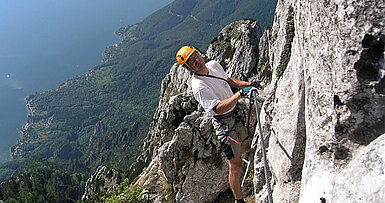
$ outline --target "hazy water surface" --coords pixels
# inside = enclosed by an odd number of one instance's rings
[[[54,88],[71,77],[85,72],[99,63],[103,52],[106,47],[120,41],[113,33],[120,27],[136,23],[148,15],[171,2],[173,0],[33,0],[0,0],[0,163],[8,159],[8,148],[16,142],[19,137],[19,131],[25,122],[26,114],[24,99],[28,94],[45,91]]]

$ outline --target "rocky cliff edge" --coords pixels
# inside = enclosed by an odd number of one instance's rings
[[[385,37],[384,23],[385,3],[377,0],[355,1],[300,1],[278,1],[273,25],[264,32],[262,36],[256,21],[249,20],[236,22],[224,28],[208,49],[207,54],[208,58],[217,60],[223,65],[230,76],[245,80],[256,78],[263,79],[267,83],[262,93],[266,98],[261,113],[262,129],[268,156],[269,173],[271,177],[273,202],[385,202],[385,196],[385,152],[385,79],[384,53]],[[149,133],[143,146],[144,153],[138,158],[137,173],[146,165],[136,182],[155,202],[231,202],[225,198],[228,191],[227,174],[227,164],[213,135],[210,119],[193,98],[189,86],[190,73],[174,65],[162,83],[160,101]],[[267,197],[260,147],[256,135],[252,141],[256,152],[253,161],[252,183],[251,192],[246,189],[245,194],[259,202],[265,202]]]

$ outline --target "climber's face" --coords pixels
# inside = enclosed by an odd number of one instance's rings
[[[202,71],[205,67],[205,62],[202,56],[196,51],[188,58],[187,63],[191,69],[193,69],[194,72],[198,72]]]

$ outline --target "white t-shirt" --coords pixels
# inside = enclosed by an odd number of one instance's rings
[[[218,115],[212,110],[220,101],[232,97],[233,93],[229,84],[225,81],[220,79],[202,76],[197,75],[193,74],[192,81],[191,81],[193,93],[196,100],[201,104],[205,111],[213,115]],[[209,75],[214,75],[212,76],[220,77],[226,80],[229,78],[222,67],[218,62],[214,61],[209,61],[206,65],[209,71]],[[233,109],[232,108],[229,112]]]

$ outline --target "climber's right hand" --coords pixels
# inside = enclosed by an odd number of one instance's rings
[[[258,89],[262,87],[263,86],[263,82],[259,80],[255,80],[251,82],[251,86],[257,88]]]
[[[256,89],[256,88],[252,86],[247,86],[249,87],[246,87],[242,89],[239,90],[241,97],[249,97],[252,91],[252,90]]]
[[[243,88],[239,90],[239,92],[241,96],[242,97],[243,97],[247,96],[248,92],[252,89],[252,86],[248,86],[248,87]]]

